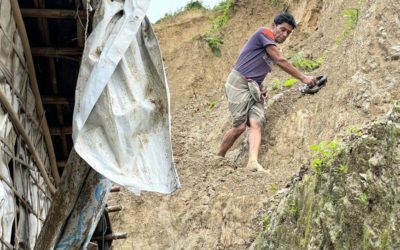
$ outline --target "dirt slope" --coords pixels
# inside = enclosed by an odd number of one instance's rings
[[[247,157],[245,138],[241,138],[224,160],[216,158],[214,154],[224,132],[229,126],[229,116],[223,92],[223,84],[242,46],[250,34],[259,27],[268,25],[274,15],[284,8],[284,4],[271,4],[277,1],[257,0],[241,0],[236,2],[234,15],[223,30],[224,38],[222,57],[218,58],[213,55],[208,47],[200,38],[215,14],[202,11],[189,12],[156,25],[156,30],[166,64],[172,101],[173,144],[177,167],[183,187],[172,196],[164,196],[146,193],[136,197],[124,192],[113,197],[109,204],[121,203],[124,207],[123,212],[116,214],[113,219],[114,230],[129,232],[129,239],[115,243],[115,249],[246,249],[255,237],[256,219],[252,220],[268,198],[278,189],[283,188],[295,172],[310,159],[309,145],[340,136],[347,128],[373,119],[386,111],[391,103],[400,96],[399,78],[400,36],[399,1],[395,0],[373,1],[344,1],[294,0],[285,2],[299,23],[299,27],[281,47],[285,55],[300,51],[312,58],[324,57],[324,63],[313,74],[325,73],[330,78],[327,86],[314,96],[300,96],[296,91],[296,87],[270,92],[271,100],[266,111],[268,123],[263,139],[261,163],[270,169],[271,173],[267,174],[249,172],[244,166]],[[358,22],[339,43],[338,38],[346,27],[342,11],[353,8],[358,10]],[[289,77],[276,67],[272,75],[268,76],[267,82],[274,78],[283,80]]]

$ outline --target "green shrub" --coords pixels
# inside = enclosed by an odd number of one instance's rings
[[[221,55],[221,51],[219,47],[219,46],[223,44],[223,38],[220,32],[220,29],[226,25],[230,18],[234,7],[234,0],[225,0],[215,7],[214,10],[219,11],[223,11],[223,13],[212,20],[210,30],[206,31],[206,34],[203,39],[204,40],[208,43],[214,55],[218,57],[222,56]]]
[[[193,1],[193,0],[189,2],[184,8],[184,10],[191,10],[200,9],[204,9],[204,7],[202,3],[202,1]]]
[[[311,163],[311,167],[317,174],[321,174],[327,170],[328,169],[332,167],[333,162],[334,158],[339,152],[340,146],[340,142],[335,140],[333,141],[323,141],[318,144],[311,145],[309,148],[314,152],[314,156],[316,157]]]
[[[219,32],[220,29],[226,25],[230,18],[234,8],[234,0],[227,0],[222,2],[218,5],[219,7],[219,9],[223,11],[223,14],[217,17],[212,21],[212,25],[211,32]]]
[[[205,35],[203,38],[204,41],[207,42],[207,43],[211,49],[214,55],[218,57],[221,57],[221,51],[219,47],[219,46],[223,44],[223,40],[221,36],[214,36],[216,37],[209,35]]]
[[[221,1],[218,5],[213,8],[214,11],[226,11],[228,9],[233,9],[234,0],[224,0],[226,1]]]
[[[318,60],[308,59],[306,57],[305,59],[303,51],[292,56],[290,59],[293,65],[301,70],[303,70],[309,72],[314,70],[320,67],[320,66],[323,62],[324,59],[322,57],[317,59]]]

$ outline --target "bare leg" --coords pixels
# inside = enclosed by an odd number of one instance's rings
[[[258,162],[258,155],[261,143],[261,140],[262,128],[255,119],[250,119],[249,140],[249,159],[248,164],[247,166],[253,170],[264,172],[266,171]]]
[[[218,155],[224,157],[225,157],[226,152],[230,149],[238,137],[244,132],[246,128],[245,124],[243,124],[237,127],[233,127],[228,130],[224,136],[218,152]]]

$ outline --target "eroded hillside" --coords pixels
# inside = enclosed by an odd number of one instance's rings
[[[261,208],[274,193],[285,186],[302,165],[307,165],[312,156],[308,146],[323,141],[341,137],[347,129],[372,120],[386,112],[392,102],[400,97],[400,70],[399,66],[400,50],[400,24],[398,0],[373,1],[369,0],[337,1],[306,0],[302,1],[285,1],[285,4],[270,0],[237,0],[228,23],[220,29],[224,43],[221,47],[221,57],[216,57],[202,38],[214,19],[219,13],[201,10],[191,11],[163,21],[155,26],[166,66],[172,102],[172,121],[173,145],[177,168],[183,185],[181,190],[170,196],[145,193],[137,197],[125,192],[114,197],[110,203],[122,203],[124,210],[113,218],[116,231],[127,231],[129,239],[115,243],[116,249],[245,249],[252,243],[256,235]],[[316,60],[320,58],[321,66],[309,74],[324,74],[328,76],[328,84],[318,94],[311,96],[301,96],[297,91],[298,84],[288,88],[282,86],[288,75],[277,68],[267,78],[270,100],[266,106],[268,125],[264,132],[261,158],[261,163],[270,170],[270,174],[254,173],[244,168],[247,154],[245,138],[241,138],[223,161],[215,157],[215,152],[224,132],[230,125],[230,120],[223,92],[223,84],[241,49],[247,38],[260,26],[268,26],[274,15],[287,8],[299,22],[299,27],[281,47],[283,54]]]

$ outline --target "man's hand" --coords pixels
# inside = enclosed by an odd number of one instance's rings
[[[304,75],[304,77],[302,77],[301,81],[306,84],[310,87],[314,87],[316,84],[315,80],[313,76]]]
[[[266,99],[268,99],[268,94],[266,89],[265,89],[261,91],[261,96],[265,102]]]

